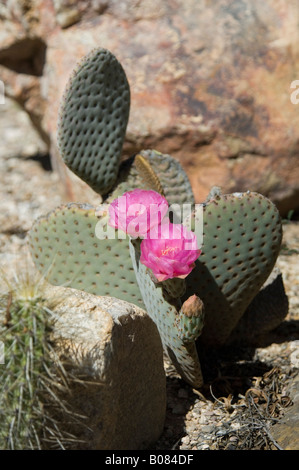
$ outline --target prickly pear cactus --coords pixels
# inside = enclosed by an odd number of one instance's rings
[[[169,155],[158,152],[154,150],[142,150],[140,153],[148,162],[157,176],[163,188],[165,197],[170,205],[177,204],[194,204],[194,198],[192,189],[188,178],[181,166],[179,162]],[[121,195],[126,191],[142,187],[145,189],[153,189],[148,181],[143,178],[134,164],[135,156],[121,163],[117,184],[113,192],[106,201],[108,202]]]
[[[97,208],[87,204],[80,204],[72,203],[57,208],[44,217],[40,217],[35,223],[29,234],[29,246],[34,262],[38,269],[51,284],[74,288],[88,292],[95,295],[111,296],[113,294],[119,298],[134,303],[144,309],[144,304],[138,288],[136,284],[136,280],[129,253],[128,239],[111,238],[116,234],[111,230],[109,235],[108,217],[103,206],[103,211],[101,215],[101,205]]]
[[[59,116],[58,135],[58,145],[62,158],[69,168],[96,191],[101,194],[105,194],[115,185],[129,115],[130,103],[130,88],[124,71],[121,65],[109,51],[102,49],[98,49],[93,51],[84,58],[74,71],[69,81],[63,98]]]
[[[271,201],[259,194],[251,192],[223,195],[216,195],[202,206],[203,214],[203,239],[202,254],[196,262],[195,268],[186,279],[186,292],[185,297],[195,293],[201,298],[204,304],[206,313],[205,326],[200,341],[207,345],[215,347],[224,344],[235,326],[272,271],[279,252],[282,236],[282,230],[279,212]],[[193,212],[193,223],[197,214]]]
[[[272,270],[277,257],[281,241],[281,225],[278,211],[269,200],[256,193],[221,195],[218,190],[212,191],[204,205],[195,206],[192,190],[187,176],[178,162],[168,155],[163,155],[154,150],[139,151],[158,179],[169,204],[179,206],[188,203],[195,209],[188,222],[195,231],[197,219],[202,215],[203,229],[202,253],[193,270],[184,281],[174,279],[159,283],[154,282],[149,272],[139,261],[139,244],[126,238],[98,236],[99,227],[102,234],[107,230],[107,207],[101,207],[99,211],[87,204],[71,204],[63,206],[36,221],[29,235],[29,244],[33,259],[39,270],[50,283],[75,288],[99,295],[111,295],[134,303],[144,308],[156,323],[164,346],[179,373],[192,387],[200,387],[203,381],[196,347],[216,347],[225,344]],[[85,56],[72,75],[62,101],[58,127],[58,144],[63,159],[68,167],[102,196],[107,204],[127,190],[138,188],[154,189],[138,168],[138,155],[120,162],[130,108],[130,90],[123,68],[108,50],[98,49]]]
[[[175,280],[171,293],[169,287],[163,288],[163,283],[156,285],[147,270],[139,261],[139,253],[135,243],[131,243],[131,255],[139,287],[148,313],[156,323],[165,349],[183,378],[194,387],[198,387],[202,380],[197,351],[195,345],[196,341],[207,347],[218,347],[224,344],[250,304],[270,274],[277,258],[281,242],[281,226],[279,213],[273,204],[266,198],[256,193],[246,192],[213,197],[204,205],[196,207],[191,217],[191,227],[195,228],[196,211],[202,213],[203,231],[203,239],[202,254],[196,262],[196,266],[184,281],[180,279]],[[188,317],[182,314],[182,307],[194,294],[203,302],[205,313],[203,326],[203,316]],[[201,326],[196,335],[188,335],[188,342],[181,334],[177,327],[182,321],[191,328],[195,319],[195,326],[200,322]],[[176,281],[184,282],[184,291],[180,292]],[[262,227],[259,220],[263,220]]]
[[[148,314],[153,319],[157,326],[165,350],[183,379],[195,388],[200,388],[203,384],[203,379],[195,342],[201,333],[204,323],[204,318],[203,305],[200,299],[195,298],[192,302],[192,296],[183,304],[179,295],[185,290],[185,280],[181,279],[172,279],[158,283],[154,282],[146,267],[139,261],[140,255],[140,240],[130,240],[130,247],[131,257],[137,280]]]
[[[141,186],[149,187],[139,174],[134,164],[134,157],[120,163],[123,141],[128,120],[130,101],[130,93],[127,79],[123,70],[116,58],[108,51],[100,48],[85,56],[75,69],[70,79],[63,97],[58,122],[58,142],[61,155],[68,167],[97,192],[107,196],[107,204],[124,192]],[[129,253],[128,240],[98,240],[96,233],[97,224],[106,225],[107,219],[96,216],[96,208],[86,204],[72,204],[55,209],[49,214],[37,220],[29,234],[29,243],[31,254],[38,269],[50,283],[79,289],[98,295],[114,295],[121,299],[133,302],[142,307],[144,306],[136,281]],[[152,150],[140,151],[150,164],[165,188],[166,196],[170,203],[194,203],[192,190],[188,179],[179,162],[171,157]]]

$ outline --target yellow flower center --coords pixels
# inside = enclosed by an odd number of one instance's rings
[[[162,256],[167,255],[171,252],[174,252],[175,251],[175,247],[168,247],[165,249],[161,250],[161,252]]]

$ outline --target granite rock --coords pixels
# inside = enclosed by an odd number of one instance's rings
[[[163,364],[163,355],[161,342],[156,326],[144,311],[129,303],[110,297],[99,297],[75,290],[61,287],[49,287],[49,295],[64,299],[54,311],[57,318],[52,336],[54,350],[68,372],[75,380],[71,381],[71,394],[64,397],[68,402],[69,408],[85,418],[84,425],[79,430],[67,429],[75,435],[77,440],[85,443],[79,448],[97,450],[129,450],[144,449],[156,442],[163,430],[166,411],[166,382]]]
[[[22,95],[23,103],[36,125],[51,145],[55,145],[57,115],[60,99],[70,73],[78,60],[93,48],[100,46],[108,49],[116,55],[125,69],[131,86],[132,98],[131,112],[123,154],[129,155],[143,148],[155,148],[180,160],[190,178],[197,202],[203,201],[213,185],[221,186],[224,192],[249,190],[261,192],[276,203],[282,214],[299,209],[299,188],[298,139],[299,115],[297,105],[291,101],[292,91],[291,84],[299,75],[298,67],[299,49],[299,5],[295,2],[268,0],[262,2],[245,0],[223,1],[198,0],[135,1],[56,1],[55,5],[48,0],[12,2],[8,5],[18,4],[13,16],[2,6],[1,28],[4,41],[0,49],[1,76],[14,84],[11,94]],[[36,105],[30,104],[31,96],[28,86],[28,75],[37,82],[32,90]],[[11,73],[6,78],[4,67]],[[23,50],[18,57],[17,50]]]

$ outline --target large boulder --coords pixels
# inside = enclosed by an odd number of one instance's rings
[[[62,287],[49,287],[48,294],[50,298],[55,297],[63,299],[55,309],[56,322],[52,335],[53,347],[55,354],[63,364],[71,378],[70,393],[63,397],[72,411],[84,416],[84,425],[68,428],[77,438],[79,448],[98,450],[134,450],[147,448],[156,442],[163,430],[166,412],[166,381],[163,363],[163,352],[160,337],[155,324],[144,311],[131,304],[112,297],[100,297],[72,289],[66,289]],[[66,427],[71,425],[66,422]]]
[[[20,5],[13,15],[2,7],[2,35],[5,40],[0,47],[0,75],[10,81],[11,94],[17,94],[50,145],[55,145],[57,113],[60,99],[69,76],[78,59],[95,47],[105,47],[117,56],[126,71],[131,86],[132,100],[131,111],[124,151],[127,156],[143,148],[155,148],[179,159],[190,178],[197,202],[204,200],[212,185],[221,186],[224,192],[248,190],[258,191],[271,198],[285,216],[290,209],[299,210],[299,180],[298,141],[299,115],[295,100],[291,100],[292,82],[298,77],[299,8],[296,2],[272,0],[239,0],[214,2],[201,0],[129,1],[104,0],[82,1],[33,1],[9,2],[10,8],[16,3]],[[32,82],[33,102],[30,93],[29,78]]]

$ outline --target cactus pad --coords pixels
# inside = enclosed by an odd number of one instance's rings
[[[201,369],[196,349],[195,340],[201,332],[203,322],[201,317],[196,315],[192,316],[193,320],[186,329],[186,323],[191,317],[185,313],[179,297],[170,299],[168,287],[166,297],[163,287],[163,282],[159,283],[153,282],[152,278],[147,268],[139,261],[140,255],[140,240],[130,240],[129,244],[132,261],[138,283],[148,315],[152,318],[158,328],[163,346],[170,359],[178,372],[185,381],[195,388],[200,388],[203,384]],[[192,335],[188,339],[188,334]]]
[[[168,154],[162,154],[154,150],[144,150],[139,153],[148,161],[160,182],[166,198],[170,204],[194,204],[194,197],[188,177],[178,161]],[[144,181],[140,175],[134,163],[134,156],[121,163],[116,189],[113,194],[108,199],[112,200],[126,191],[138,188],[149,189],[153,189],[148,182]]]
[[[64,94],[58,122],[58,144],[61,155],[64,161],[69,168],[97,192],[104,195],[112,188],[116,180],[129,115],[130,101],[130,90],[125,73],[121,65],[111,53],[104,49],[97,49],[85,56],[74,71],[70,79]]]
[[[203,239],[202,254],[196,262],[196,266],[186,279],[187,290],[183,298],[187,298],[194,293],[198,295],[204,303],[205,311],[205,325],[199,341],[205,344],[215,346],[224,344],[229,335],[272,271],[279,252],[282,234],[279,212],[271,201],[259,194],[252,192],[248,192],[217,196],[210,199],[203,207]]]
[[[51,284],[74,288],[98,295],[113,296],[133,303],[144,308],[137,284],[129,252],[128,239],[100,239],[96,237],[97,224],[107,225],[107,216],[97,217],[95,214],[96,208],[90,205],[85,205],[73,203],[59,207],[44,217],[39,218],[35,223],[29,233],[29,244],[32,257],[38,269]]]

